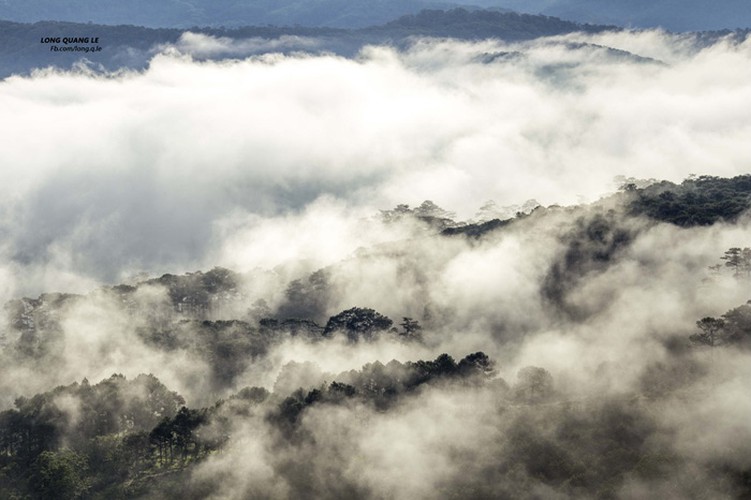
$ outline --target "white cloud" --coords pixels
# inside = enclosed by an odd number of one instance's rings
[[[751,123],[742,103],[751,101],[749,45],[723,42],[700,50],[682,38],[656,31],[574,35],[520,44],[421,41],[402,54],[384,47],[366,49],[356,61],[332,56],[265,55],[224,62],[196,62],[186,55],[155,55],[147,71],[108,78],[87,73],[43,72],[29,78],[10,78],[0,84],[0,104],[7,112],[0,126],[2,226],[6,239],[2,258],[20,281],[20,273],[51,277],[60,271],[82,276],[84,286],[93,279],[114,281],[135,269],[176,270],[210,266],[217,255],[234,264],[238,238],[214,231],[245,219],[252,229],[265,217],[290,217],[323,195],[338,202],[344,211],[380,208],[431,199],[469,217],[486,198],[508,204],[534,197],[544,204],[592,199],[608,191],[612,177],[618,174],[679,180],[691,173],[731,175],[747,170],[746,140]],[[177,46],[248,53],[258,41],[235,42],[186,33]],[[614,47],[665,61],[666,65],[635,62],[583,42]],[[504,50],[522,54],[482,65],[478,60]],[[18,285],[22,293],[34,293],[56,281]],[[305,230],[287,251],[305,246]],[[71,287],[71,280],[60,279],[60,286]],[[355,223],[332,221],[333,227]]]

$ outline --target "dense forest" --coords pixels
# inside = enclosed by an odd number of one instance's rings
[[[87,294],[51,293],[7,302],[0,354],[3,402],[0,417],[0,497],[7,498],[620,498],[751,498],[751,455],[746,408],[734,403],[747,390],[751,335],[751,301],[747,302],[751,260],[748,239],[717,239],[723,230],[735,238],[748,234],[751,175],[733,177],[693,176],[680,183],[623,179],[619,191],[593,203],[563,207],[525,204],[509,219],[494,218],[489,204],[468,222],[428,200],[415,208],[403,204],[377,215],[379,225],[410,228],[408,239],[363,249],[341,262],[296,277],[265,269],[241,273],[218,267],[204,272],[135,277],[130,283],[98,288]],[[455,279],[449,274],[456,259],[473,260]],[[691,254],[693,241],[720,251]],[[526,265],[530,286],[517,277]],[[685,247],[670,251],[665,242]],[[463,279],[474,285],[460,290]]]

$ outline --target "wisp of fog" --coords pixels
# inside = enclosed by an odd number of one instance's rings
[[[629,214],[614,177],[679,181],[697,175],[732,177],[748,172],[751,129],[751,42],[728,37],[706,45],[689,35],[624,30],[597,34],[572,34],[523,42],[414,39],[407,49],[372,45],[352,59],[331,55],[256,53],[263,40],[235,41],[191,33],[154,56],[144,71],[41,70],[0,82],[0,140],[0,298],[6,301],[53,291],[84,294],[49,307],[56,326],[52,348],[35,361],[20,361],[4,353],[0,376],[3,410],[15,399],[88,378],[93,384],[117,372],[130,381],[147,372],[184,397],[191,409],[223,402],[203,434],[227,444],[195,465],[175,494],[211,498],[557,498],[734,497],[737,477],[751,470],[751,440],[748,351],[712,349],[711,353],[685,346],[702,316],[718,316],[748,300],[748,283],[725,274],[710,279],[707,270],[728,248],[748,246],[751,218],[686,228]],[[341,335],[314,342],[301,333],[266,342],[243,330],[249,324],[276,331],[264,318],[311,320],[326,326],[328,318],[355,307],[372,308],[407,330],[412,317],[423,323],[419,343],[386,336],[358,342]],[[174,321],[174,281],[144,279],[218,267],[237,271],[237,283],[203,321]],[[415,217],[386,217],[395,206],[433,200],[440,218],[486,223],[480,207],[519,207],[530,199],[543,206],[480,238],[446,236]],[[204,347],[223,334],[239,345],[252,337],[253,355],[220,365]],[[411,392],[410,363],[419,360],[447,376],[393,403],[389,395]],[[77,397],[58,396],[56,405],[72,430],[83,410]],[[20,326],[7,324],[3,347],[23,341]],[[350,397],[347,387],[368,393],[376,403]],[[491,371],[480,356],[464,358],[481,350],[495,361]],[[244,399],[235,395],[247,387],[265,388]],[[112,294],[103,286],[141,284]],[[477,383],[477,366],[490,376],[487,383]],[[234,59],[210,60],[212,54],[230,54]],[[42,307],[27,300],[13,307]]]

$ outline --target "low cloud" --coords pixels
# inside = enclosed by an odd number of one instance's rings
[[[108,77],[82,72],[46,72],[27,78],[11,77],[0,84],[0,101],[14,118],[2,124],[2,192],[3,270],[14,279],[5,295],[33,294],[45,289],[88,289],[92,282],[115,282],[132,272],[195,269],[225,262],[237,265],[237,237],[227,237],[225,227],[246,233],[266,217],[304,218],[325,197],[341,208],[340,219],[429,198],[470,218],[484,200],[493,199],[503,206],[535,197],[543,204],[589,201],[613,189],[612,178],[618,174],[679,180],[691,173],[734,175],[748,168],[745,142],[750,124],[739,103],[749,101],[748,44],[724,41],[702,48],[682,37],[653,32],[566,36],[519,44],[422,40],[403,52],[383,47],[367,47],[356,60],[323,56],[269,54],[228,61],[194,61],[188,55],[156,55],[147,70]],[[177,46],[205,46],[204,51],[254,44],[186,34]],[[607,46],[659,60],[660,64],[608,51]],[[340,241],[336,257],[363,244]]]
[[[748,245],[749,218],[688,229],[625,215],[617,198],[589,206],[541,208],[480,239],[441,236],[411,216],[385,223],[378,211],[429,199],[469,220],[488,199],[504,207],[534,198],[547,205],[593,201],[615,190],[614,176],[680,180],[693,173],[728,176],[747,172],[751,68],[749,42],[722,40],[706,47],[685,36],[626,31],[593,35],[576,34],[522,43],[417,40],[406,50],[368,46],[355,60],[335,56],[266,54],[221,61],[195,60],[207,56],[258,51],[258,41],[238,42],[185,35],[175,50],[156,55],[147,70],[113,75],[50,71],[0,82],[0,104],[19,118],[0,124],[4,165],[0,173],[0,291],[4,298],[55,290],[85,292],[145,272],[155,275],[224,266],[241,272],[232,307],[210,313],[211,321],[180,321],[165,284],[142,285],[125,306],[114,293],[94,292],[60,309],[50,371],[32,362],[14,361],[0,368],[3,393],[30,393],[79,379],[151,373],[186,397],[189,406],[206,406],[247,386],[266,387],[272,395],[226,418],[229,445],[194,468],[186,484],[221,498],[320,496],[324,497],[429,498],[437,492],[475,496],[576,496],[578,481],[592,481],[614,496],[687,496],[717,462],[747,471],[749,453],[733,436],[747,436],[746,355],[730,349],[710,354],[686,347],[697,318],[720,315],[748,299],[747,284],[728,276],[709,277],[706,271],[728,247]],[[495,379],[484,385],[428,384],[381,411],[360,399],[310,405],[299,417],[293,439],[268,418],[296,388],[316,389],[374,362],[430,360],[445,352],[457,359],[481,350],[496,360]],[[273,343],[248,346],[262,316],[304,317],[320,322],[352,307],[370,307],[392,318],[396,330],[372,342],[323,337],[313,324],[314,339],[282,329]],[[665,462],[667,480],[642,475],[634,456]],[[406,316],[422,323],[423,342],[407,342],[398,335]],[[624,435],[611,476],[607,466],[597,467],[612,437]],[[224,335],[223,350],[204,352],[201,338]],[[545,402],[536,406],[522,397],[533,379]],[[730,496],[730,488],[715,482],[705,488],[709,496]],[[77,401],[62,399],[60,404],[74,421]],[[571,426],[603,432],[567,433]],[[618,230],[623,242],[609,246]],[[673,392],[654,400],[667,385]]]

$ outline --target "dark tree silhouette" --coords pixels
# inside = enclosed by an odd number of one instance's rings
[[[726,261],[725,266],[733,270],[733,276],[740,276],[742,268],[742,249],[737,247],[733,247],[726,251],[721,259]]]
[[[323,332],[324,336],[329,336],[340,331],[345,333],[350,341],[355,342],[362,340],[374,341],[378,334],[391,328],[393,321],[372,309],[355,307],[342,312],[334,316],[329,319]]]
[[[751,300],[745,304],[726,312],[722,317],[725,321],[724,330],[724,341],[728,343],[739,345],[748,346],[751,341]]]
[[[716,346],[723,342],[723,334],[725,325],[725,321],[723,319],[708,317],[706,317],[696,322],[697,327],[701,330],[701,333],[690,336],[690,340],[695,344],[706,345],[712,347]]]
[[[402,328],[402,332],[399,333],[400,336],[408,340],[421,340],[422,336],[421,334],[422,328],[418,321],[413,319],[409,317],[403,317],[403,322],[399,324]]]

